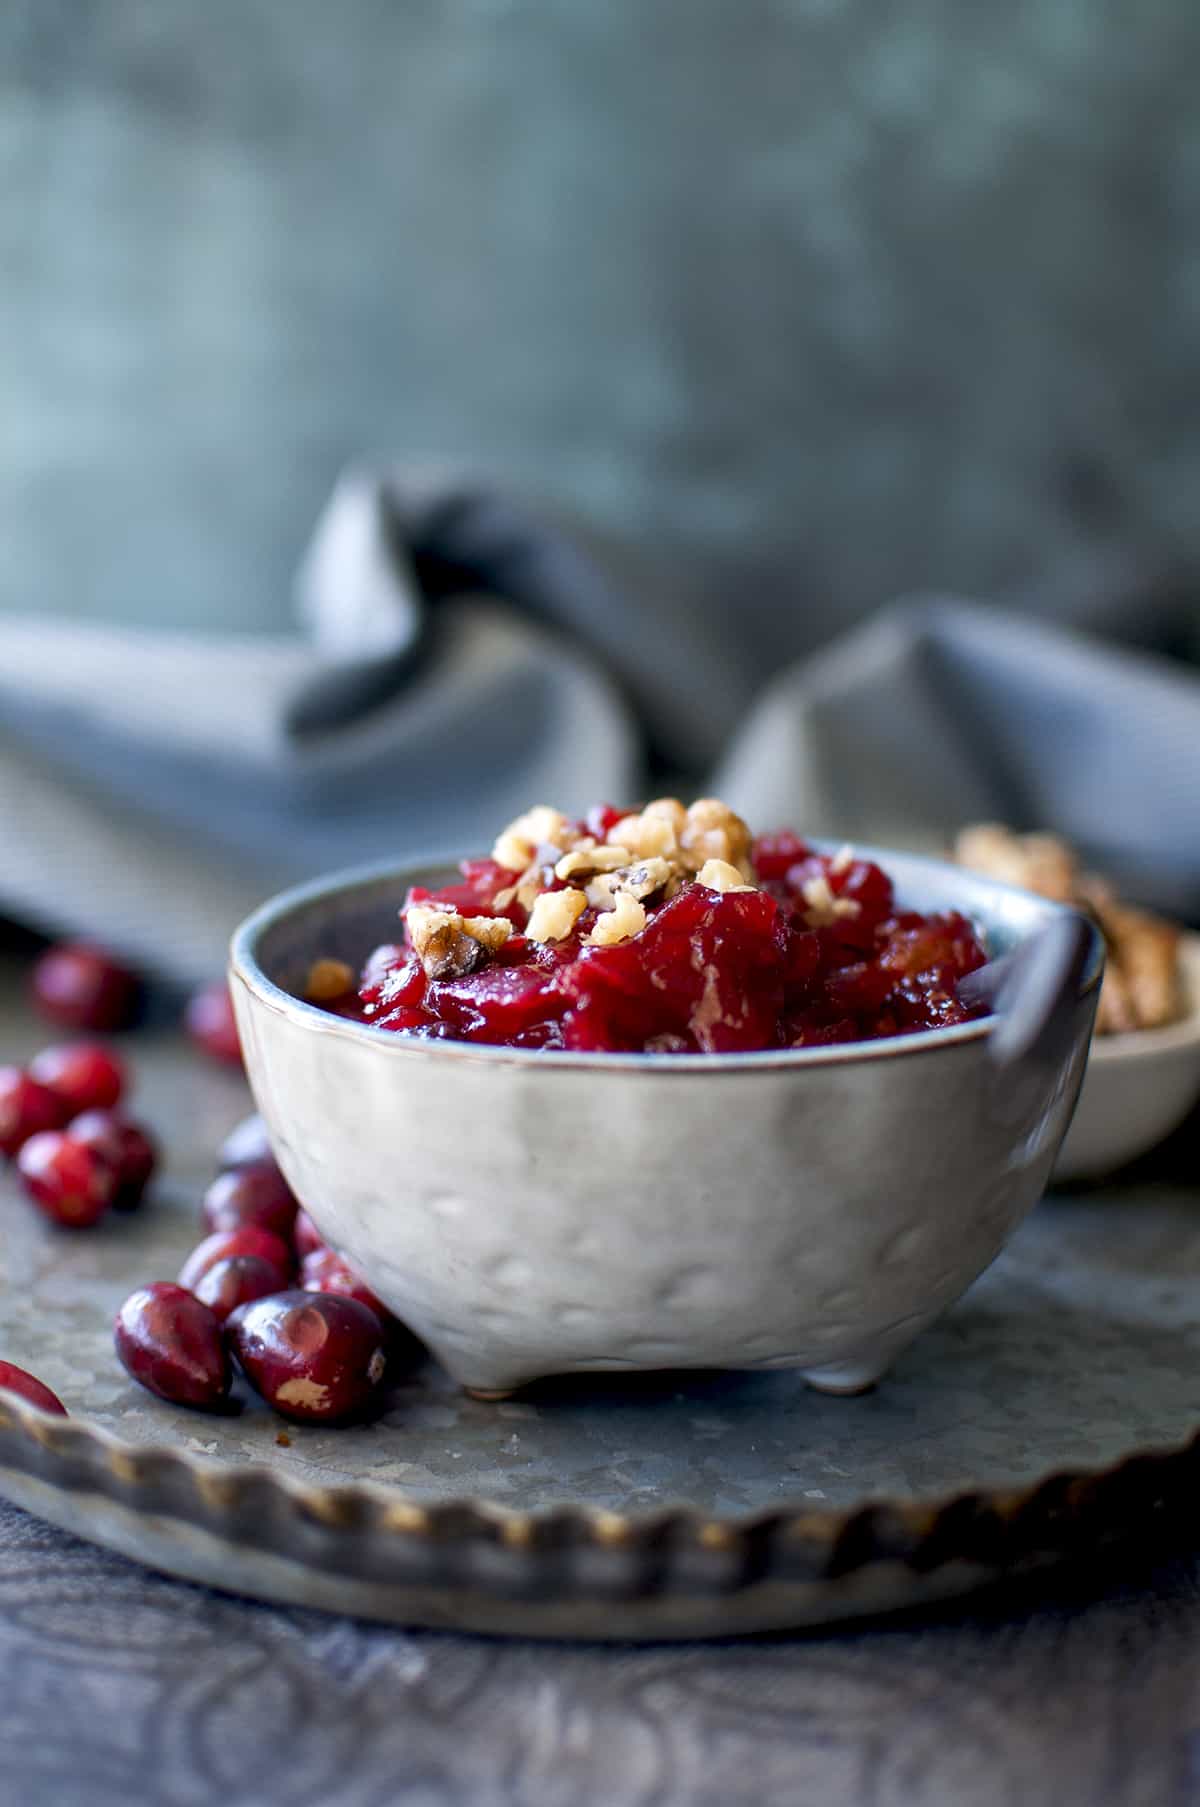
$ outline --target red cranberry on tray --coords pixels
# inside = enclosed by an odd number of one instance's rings
[[[302,1262],[311,1254],[326,1247],[324,1240],[308,1212],[301,1208],[297,1213],[293,1230],[293,1240],[297,1258]]]
[[[0,1153],[11,1159],[16,1156],[24,1143],[38,1133],[62,1128],[70,1114],[70,1108],[65,1099],[16,1065],[0,1066]]]
[[[0,1392],[6,1391],[15,1394],[44,1411],[55,1415],[68,1416],[66,1408],[55,1394],[39,1380],[27,1371],[9,1362],[0,1360]]]
[[[130,1026],[138,1014],[142,997],[142,984],[138,976],[107,950],[85,943],[63,943],[51,947],[34,963],[31,984],[33,1002],[43,1016],[64,1028],[82,1031],[108,1033]]]
[[[332,1248],[321,1246],[302,1257],[301,1278],[303,1286],[308,1291],[338,1295],[355,1299],[373,1311],[386,1330],[394,1321],[390,1312],[369,1287],[361,1275]]]
[[[274,1159],[264,1120],[256,1113],[242,1119],[229,1133],[220,1147],[217,1166],[221,1172]]]
[[[223,1172],[209,1186],[202,1205],[203,1221],[209,1232],[233,1230],[250,1224],[271,1231],[285,1241],[292,1239],[298,1209],[297,1202],[276,1163],[269,1158]]]
[[[303,1422],[342,1422],[363,1416],[377,1401],[387,1369],[383,1329],[374,1313],[355,1299],[327,1294],[291,1290],[244,1306],[233,1314],[228,1324],[233,1351],[245,1375],[267,1403],[282,1415]]]
[[[61,1096],[72,1117],[84,1111],[111,1109],[119,1102],[125,1089],[126,1079],[124,1065],[113,1051],[101,1043],[79,1042],[45,1048],[35,1056],[29,1066],[30,1076]]]
[[[132,1377],[160,1397],[172,1403],[212,1410],[222,1407],[228,1394],[231,1377],[230,1362],[220,1323],[213,1311],[181,1286],[159,1281],[139,1288],[123,1303],[115,1321],[116,1353]]]
[[[240,1068],[242,1064],[242,1055],[231,997],[225,981],[219,981],[202,987],[193,993],[186,1006],[184,1020],[187,1031],[195,1044],[219,1063]]]
[[[117,1170],[101,1151],[75,1139],[66,1131],[45,1131],[27,1140],[17,1156],[18,1173],[26,1191],[39,1210],[54,1223],[67,1228],[87,1228],[98,1222],[114,1202],[118,1181]]]
[[[122,1212],[134,1211],[141,1204],[147,1187],[157,1167],[159,1157],[156,1143],[145,1128],[113,1111],[92,1109],[71,1121],[69,1132],[71,1140],[96,1149],[115,1167],[118,1182],[112,1201],[114,1210]]]
[[[208,1270],[220,1262],[236,1256],[253,1256],[271,1264],[277,1275],[277,1292],[290,1284],[294,1268],[294,1260],[291,1246],[271,1231],[252,1225],[244,1225],[239,1228],[210,1234],[193,1249],[180,1271],[179,1285],[193,1291]]]
[[[255,1300],[280,1292],[280,1276],[278,1268],[264,1257],[251,1254],[224,1256],[205,1270],[193,1288],[196,1298],[209,1307],[223,1326],[234,1310]]]

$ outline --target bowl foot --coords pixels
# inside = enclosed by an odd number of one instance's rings
[[[517,1391],[516,1387],[500,1388],[490,1388],[476,1387],[464,1385],[461,1390],[468,1397],[474,1400],[485,1403],[497,1403],[511,1399]]]
[[[874,1368],[850,1362],[817,1369],[802,1370],[802,1377],[808,1386],[822,1394],[839,1397],[859,1396],[873,1391],[883,1376],[885,1368]]]

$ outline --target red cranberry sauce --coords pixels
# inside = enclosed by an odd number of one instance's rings
[[[428,903],[474,917],[507,916],[514,931],[507,943],[460,976],[431,977],[406,939],[376,949],[366,964],[359,996],[364,1020],[410,1038],[445,1038],[512,1047],[602,1051],[705,1053],[817,1046],[899,1035],[961,1023],[983,1014],[958,1002],[956,983],[987,958],[972,923],[958,913],[925,915],[895,908],[892,882],[881,868],[847,850],[834,856],[818,853],[791,832],[759,836],[750,852],[757,888],[715,890],[692,879],[645,903],[645,927],[614,945],[589,944],[599,912],[589,905],[564,939],[541,943],[525,938],[529,912],[511,897],[514,873],[489,858],[462,862],[462,882],[436,893],[415,889],[405,904]],[[588,833],[605,832],[621,812],[607,810],[589,817]],[[561,888],[549,866],[543,887]]]

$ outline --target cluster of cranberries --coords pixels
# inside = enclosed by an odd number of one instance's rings
[[[150,1132],[118,1110],[127,1087],[124,1065],[112,1049],[92,1040],[46,1048],[25,1068],[0,1065],[0,1155],[14,1161],[24,1188],[38,1209],[55,1224],[78,1229],[93,1225],[110,1210],[131,1211],[139,1205],[159,1160]],[[206,1226],[214,1231],[250,1233],[255,1210],[262,1212],[262,1245],[232,1254],[222,1247],[197,1283],[203,1311],[220,1323],[240,1305],[292,1284],[295,1246],[314,1260],[303,1276],[304,1287],[369,1303],[378,1315],[369,1334],[378,1339],[378,1321],[393,1322],[333,1252],[323,1247],[269,1158],[258,1120],[253,1118],[229,1153],[226,1166],[243,1168],[245,1184],[223,1174],[206,1199]],[[105,949],[81,942],[54,945],[36,960],[31,977],[32,1002],[43,1017],[67,1030],[103,1036],[132,1027],[141,1014],[145,994],[141,978]],[[125,1364],[164,1396],[202,1405],[213,1403],[213,1348],[207,1316],[197,1321],[150,1302]],[[241,1052],[228,987],[222,981],[196,990],[186,1006],[184,1024],[195,1045],[222,1064],[241,1066]],[[66,1407],[41,1381],[13,1363],[0,1360],[0,1388],[48,1412],[66,1416]],[[193,1296],[181,1288],[151,1287],[133,1297],[179,1293],[186,1300]],[[153,1323],[165,1324],[157,1363]],[[352,1327],[364,1339],[368,1332],[361,1322]],[[210,1235],[202,1250],[223,1239]],[[312,1303],[308,1292],[291,1296]],[[125,1322],[133,1301],[121,1310]]]
[[[117,1110],[127,1085],[123,1064],[112,1050],[100,1043],[82,1042],[46,1048],[24,1069],[13,1065],[0,1067],[0,1153],[14,1161],[23,1187],[37,1208],[55,1224],[70,1228],[91,1227],[111,1209],[129,1211],[138,1207],[157,1164],[157,1147],[147,1130]]]
[[[147,1389],[169,1402],[217,1412],[227,1405],[235,1362],[255,1390],[281,1415],[300,1422],[341,1423],[364,1416],[380,1395],[389,1353],[403,1333],[389,1312],[338,1254],[325,1245],[271,1157],[259,1118],[247,1119],[222,1149],[222,1168],[205,1195],[201,1212],[205,1236],[188,1256],[175,1283],[155,1282],[138,1288],[121,1307],[115,1323],[116,1352],[129,1373]]]

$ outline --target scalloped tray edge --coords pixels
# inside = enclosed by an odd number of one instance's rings
[[[682,1639],[804,1627],[931,1604],[1051,1566],[1152,1542],[1156,1554],[1195,1535],[1188,1503],[1200,1475],[1200,1432],[1182,1444],[1134,1452],[1105,1468],[1055,1471],[1021,1488],[964,1491],[930,1502],[874,1501],[839,1512],[786,1507],[723,1518],[680,1506],[636,1517],[561,1504],[526,1512],[463,1498],[425,1504],[368,1483],[326,1487],[305,1485],[260,1465],[225,1466],[159,1446],[132,1446],[86,1423],[46,1415],[10,1395],[0,1398],[0,1494],[53,1524],[169,1574],[247,1596],[401,1624],[566,1639]]]

